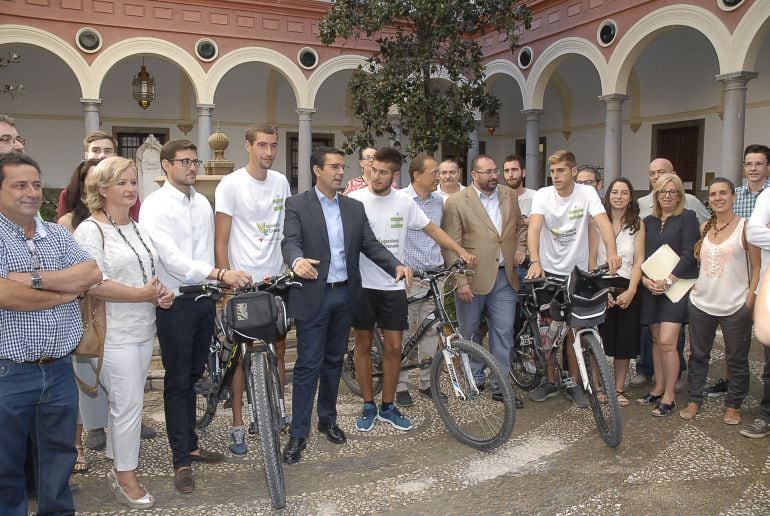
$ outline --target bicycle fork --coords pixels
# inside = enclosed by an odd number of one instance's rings
[[[581,336],[585,333],[592,333],[598,341],[601,341],[597,331],[594,329],[588,329],[584,328],[574,333],[574,338],[572,344],[581,378],[581,382],[586,393],[590,394],[594,391],[588,373],[581,345]]]
[[[466,394],[463,389],[458,379],[454,358],[458,356],[458,352],[452,349],[451,340],[459,337],[456,335],[445,336],[445,345],[441,350],[444,357],[444,361],[456,396],[462,400],[466,400],[470,397],[478,397],[479,391],[475,383],[468,354],[459,352],[460,364],[465,378],[470,380],[468,389],[470,392]]]

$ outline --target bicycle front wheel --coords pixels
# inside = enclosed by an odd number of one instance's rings
[[[431,373],[431,386],[435,405],[442,420],[449,431],[457,440],[466,445],[481,450],[491,450],[503,444],[511,435],[515,419],[515,399],[511,385],[503,375],[490,353],[472,341],[457,339],[452,342],[452,349],[440,348],[434,357]],[[478,361],[489,378],[489,384],[482,384],[478,389],[470,367],[471,361]]]
[[[522,327],[514,339],[514,348],[511,354],[511,367],[509,375],[511,379],[516,385],[525,390],[530,390],[538,386],[540,383],[545,367],[540,361],[537,347],[541,347],[540,336],[540,332],[536,320],[524,318]]]
[[[282,423],[274,416],[278,411],[277,401],[270,395],[274,390],[268,382],[272,382],[272,377],[268,368],[268,359],[267,352],[259,351],[253,353],[250,362],[250,368],[252,397],[259,429],[260,439],[264,462],[264,469],[268,490],[274,509],[282,509],[286,505],[285,482],[281,457],[279,435]]]
[[[384,354],[384,346],[381,334],[379,328],[375,327],[373,334],[373,342],[371,352],[373,395],[376,396],[382,391],[382,362]],[[355,368],[355,359],[354,355],[355,347],[354,330],[351,329],[349,339],[347,352],[343,359],[342,379],[349,390],[357,396],[361,396],[361,390]]]
[[[592,333],[585,333],[579,338],[591,388],[591,392],[586,392],[598,429],[602,438],[609,447],[613,448],[619,445],[622,440],[623,424],[621,412],[618,404],[614,378],[605,355],[601,344]]]

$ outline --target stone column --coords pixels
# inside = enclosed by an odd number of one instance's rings
[[[311,119],[315,110],[303,108],[297,110],[298,120],[298,194],[312,189],[312,173],[310,169],[310,158],[312,151],[312,134]]]
[[[610,181],[621,175],[622,131],[622,103],[629,97],[622,94],[609,94],[598,97],[606,104],[604,147],[604,185],[608,185]]]
[[[537,189],[541,186],[539,178],[540,167],[539,158],[539,120],[544,111],[541,109],[526,109],[521,111],[526,117],[526,152],[525,159],[527,174],[525,181],[526,188]]]
[[[80,101],[83,107],[84,115],[84,120],[85,134],[86,136],[91,133],[100,129],[100,116],[99,107],[102,101],[101,99],[87,99],[81,98]]]
[[[721,158],[720,169],[718,174],[731,180],[736,184],[741,184],[742,178],[742,169],[741,165],[743,156],[745,123],[746,93],[748,81],[757,76],[756,72],[741,71],[716,76],[717,81],[723,82],[724,94],[723,118],[721,144]]]
[[[479,154],[479,130],[480,120],[475,120],[475,128],[470,132],[469,136],[471,144],[467,152],[467,161],[465,169],[465,182],[466,186],[472,184],[472,180],[471,171],[472,173],[471,165],[473,161]]]
[[[198,141],[197,145],[198,149],[198,159],[199,159],[205,162],[211,159],[211,151],[208,145],[208,139],[211,134],[211,119],[213,110],[215,106],[214,104],[196,104],[198,132]],[[204,174],[204,169],[202,166],[198,171],[199,174]]]

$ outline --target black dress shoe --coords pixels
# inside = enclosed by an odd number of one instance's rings
[[[518,409],[522,409],[524,406],[524,402],[519,398],[515,396],[514,395],[515,408]],[[503,402],[503,397],[501,393],[492,393],[491,397],[495,401],[499,402]]]
[[[336,424],[330,425],[319,423],[318,426],[318,431],[326,435],[326,438],[331,442],[335,444],[344,444],[347,440],[345,435],[341,428]]]
[[[304,438],[291,437],[288,442],[283,452],[282,458],[285,464],[295,464],[301,460],[301,453],[306,447],[306,439]]]

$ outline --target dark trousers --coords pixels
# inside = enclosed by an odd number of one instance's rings
[[[296,319],[297,349],[297,358],[293,372],[292,418],[290,433],[290,437],[305,438],[309,436],[313,402],[317,389],[318,393],[317,408],[319,423],[335,425],[337,416],[336,406],[342,367],[342,362],[347,346],[352,320],[352,312],[350,286],[339,288],[326,288],[320,310],[313,319],[301,321]]]
[[[74,506],[68,481],[75,463],[76,454],[74,440],[78,398],[70,356],[66,356],[45,365],[19,364],[6,359],[0,359],[0,419],[3,423],[2,441],[0,441],[0,514],[11,516],[28,514],[28,504],[24,472],[29,438],[32,437],[36,447],[38,514],[74,514]]]
[[[214,328],[215,306],[212,300],[204,299],[196,301],[191,297],[177,297],[169,310],[156,309],[157,332],[165,372],[164,385],[164,407],[168,438],[172,451],[174,469],[191,465],[190,452],[198,450],[198,438],[195,431],[196,417],[196,403],[195,384],[200,377],[204,369]]]
[[[770,425],[770,347],[764,345],[764,360],[765,360],[762,377],[763,381],[763,396],[761,402],[760,409],[758,417]]]
[[[641,340],[639,354],[639,358],[637,361],[636,370],[637,374],[643,374],[650,379],[654,374],[654,368],[652,354],[652,337],[648,326],[644,325],[641,331]],[[687,363],[684,357],[684,349],[686,344],[685,337],[685,325],[683,324],[680,329],[677,347],[680,363],[680,374],[687,369]]]
[[[713,316],[701,310],[689,302],[688,307],[689,315],[690,349],[688,383],[689,401],[702,405],[707,374],[717,326],[721,327],[724,339],[725,355],[728,377],[728,388],[724,406],[739,409],[748,393],[750,376],[748,356],[751,343],[752,316],[750,310],[744,305],[736,313],[726,316]]]

